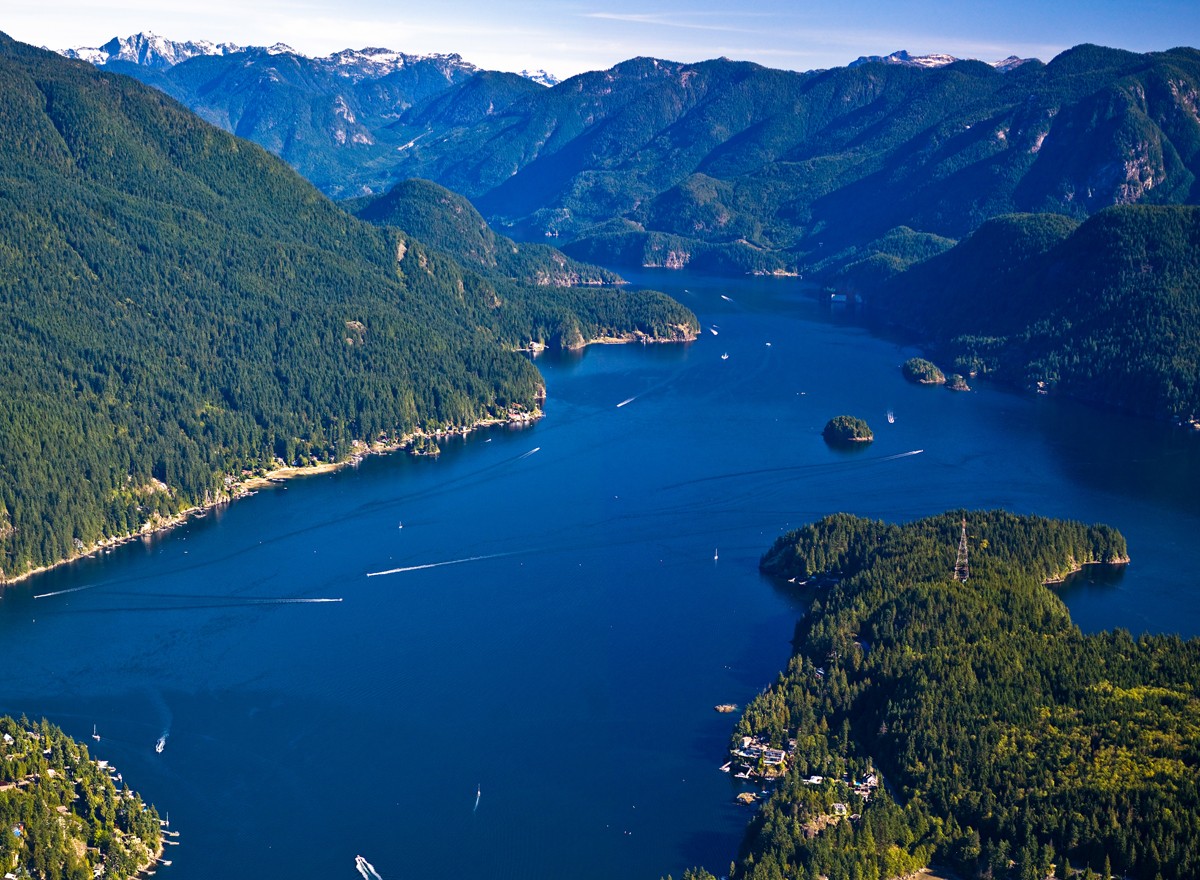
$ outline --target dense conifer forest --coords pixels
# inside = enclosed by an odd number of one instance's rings
[[[795,743],[787,776],[753,820],[734,873],[737,878],[890,878],[936,861],[968,877],[1019,878],[1122,876],[1147,880],[1196,877],[1200,870],[1200,707],[1200,640],[1130,634],[1124,630],[1084,635],[1047,582],[1060,579],[1083,564],[1125,561],[1125,540],[1114,529],[999,512],[952,512],[902,526],[837,514],[780,537],[762,558],[763,571],[813,589],[811,609],[796,627],[793,658],[774,685],[747,706],[734,736],[758,735],[780,747]],[[965,516],[968,558],[966,580],[954,577]],[[871,790],[861,781],[874,773],[883,780]]]
[[[990,221],[954,248],[915,264],[865,295],[869,306],[883,319],[918,332],[957,372],[988,373],[1014,384],[1106,404],[1150,416],[1188,421],[1200,414],[1200,209],[1192,206],[1118,206],[1080,223],[1058,214],[1010,215]]]
[[[378,225],[393,226],[406,231],[426,244],[452,254],[464,265],[482,273],[525,285],[547,286],[610,285],[622,283],[621,277],[614,272],[568,258],[554,247],[537,243],[518,243],[493,231],[469,200],[431,181],[412,179],[399,183],[384,195],[339,203],[360,218]]]
[[[0,325],[6,339],[0,357],[0,580],[73,555],[103,538],[127,534],[227,491],[230,479],[263,467],[345,459],[369,443],[535,411],[543,387],[536,369],[515,349],[535,343],[578,346],[597,336],[682,338],[696,331],[695,316],[660,293],[587,292],[491,281],[394,228],[377,228],[349,216],[266,151],[206,124],[164,95],[133,80],[0,37]]]

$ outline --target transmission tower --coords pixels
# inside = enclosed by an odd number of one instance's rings
[[[968,552],[968,544],[965,515],[962,520],[962,530],[954,572],[954,579],[965,583],[968,579],[969,575]]]

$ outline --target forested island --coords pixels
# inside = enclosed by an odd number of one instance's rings
[[[1124,538],[1111,528],[1006,513],[954,511],[902,526],[836,514],[780,537],[761,559],[762,571],[777,577],[824,584],[795,630],[795,654],[774,685],[749,704],[734,733],[733,748],[747,735],[792,751],[786,776],[752,822],[733,875],[738,878],[890,878],[932,863],[951,866],[965,877],[1020,878],[1122,876],[1147,880],[1182,880],[1200,875],[1200,665],[1200,640],[1113,632],[1083,635],[1051,588],[1044,585],[1083,565],[1124,563],[1128,558]],[[955,578],[964,521],[970,573]],[[872,792],[862,781],[877,772],[882,781]]]
[[[91,880],[95,876],[121,880],[133,877],[152,865],[162,850],[162,830],[158,813],[125,785],[117,789],[106,766],[90,757],[86,747],[67,736],[62,730],[44,720],[37,722],[0,716],[0,869],[37,880]]]
[[[827,443],[831,445],[852,445],[872,442],[874,438],[869,425],[862,419],[847,415],[840,415],[828,421],[824,427],[822,434]]]
[[[924,358],[914,357],[906,361],[902,366],[902,372],[906,379],[917,384],[945,384],[946,378],[942,371],[932,362]]]
[[[0,364],[0,583],[89,551],[100,543],[169,524],[185,510],[229,498],[244,480],[282,468],[346,461],[373,449],[392,449],[415,437],[537,416],[544,394],[541,376],[521,350],[536,346],[569,348],[608,339],[675,340],[695,337],[699,325],[689,310],[658,292],[556,287],[557,276],[537,277],[539,265],[585,272],[550,248],[532,249],[509,274],[466,268],[449,255],[392,226],[377,227],[348,215],[268,152],[205,123],[164,94],[123,76],[0,37],[0,324],[5,338]]]

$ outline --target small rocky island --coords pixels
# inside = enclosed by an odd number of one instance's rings
[[[950,390],[955,391],[969,391],[971,390],[964,377],[960,374],[956,373],[951,375],[947,381],[946,387]]]
[[[848,445],[873,442],[874,437],[870,427],[864,420],[848,415],[840,415],[830,420],[823,429],[823,436],[826,442],[831,445]]]
[[[903,375],[908,381],[920,384],[943,384],[947,381],[942,371],[929,360],[917,356],[906,361],[902,366]]]

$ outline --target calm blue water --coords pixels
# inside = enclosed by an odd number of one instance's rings
[[[47,717],[85,740],[95,722],[103,738],[93,749],[169,815],[182,845],[168,848],[163,878],[355,877],[354,856],[361,853],[388,877],[658,878],[699,862],[721,872],[733,856],[749,813],[733,804],[730,778],[718,772],[732,722],[711,709],[718,702],[744,703],[784,665],[800,602],[758,575],[757,558],[781,531],[831,511],[907,520],[954,507],[994,507],[1111,523],[1126,533],[1134,562],[1114,583],[1070,585],[1064,595],[1083,627],[1200,633],[1200,439],[1078,406],[982,387],[968,395],[906,385],[896,367],[914,353],[818,309],[789,281],[710,282],[694,277],[658,273],[647,278],[694,308],[708,331],[692,346],[599,346],[578,357],[539,360],[550,393],[546,419],[532,428],[481,433],[449,445],[440,459],[376,458],[336,475],[293,481],[156,539],[62,569],[11,590],[0,603],[0,711]],[[865,417],[878,441],[850,455],[829,450],[818,436],[825,420],[842,412]],[[262,599],[317,599],[342,602],[263,604]]]

